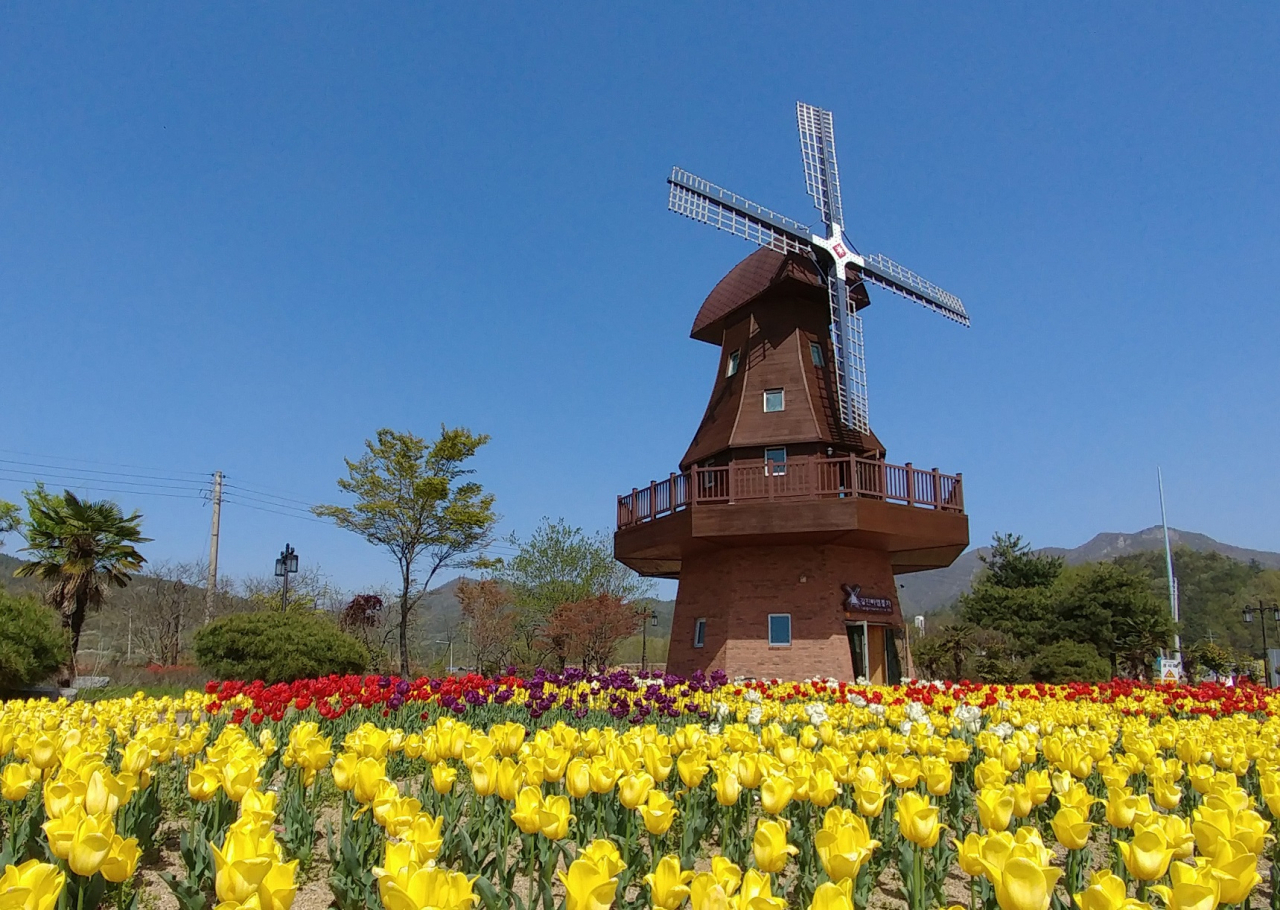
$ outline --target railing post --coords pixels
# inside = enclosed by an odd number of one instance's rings
[[[677,494],[676,479],[677,475],[674,472],[670,472],[668,482],[668,505],[669,509],[673,514],[676,510],[677,504]]]
[[[932,495],[935,509],[941,509],[942,505],[942,497],[941,493],[939,469],[935,466],[930,473],[932,473],[933,491]]]
[[[907,505],[915,505],[914,476],[913,478],[914,470],[911,462],[906,462],[904,466],[905,472]]]
[[[652,519],[657,517],[656,481],[651,481],[649,488],[649,510],[650,518]]]
[[[631,508],[633,519],[637,521],[641,520],[639,517],[640,510],[638,504],[638,492],[637,488],[633,488],[631,494]]]
[[[963,493],[962,476],[962,472],[958,472],[955,476],[955,483],[953,496],[960,511],[964,511]]]

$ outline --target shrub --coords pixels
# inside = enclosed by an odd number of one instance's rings
[[[69,661],[69,643],[58,617],[52,609],[31,596],[15,596],[0,589],[0,689],[12,689],[43,682]]]
[[[269,684],[336,674],[363,673],[369,662],[369,653],[359,641],[343,632],[326,616],[313,612],[268,612],[264,611],[231,615],[210,623],[196,633],[193,644],[197,663],[216,678],[246,681],[261,680]]]
[[[1084,682],[1101,682],[1111,679],[1111,670],[1108,661],[1102,657],[1093,645],[1067,640],[1061,640],[1042,649],[1031,661],[1029,674],[1033,681],[1051,683]]]

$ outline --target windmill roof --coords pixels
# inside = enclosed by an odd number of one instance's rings
[[[717,345],[721,343],[724,320],[739,308],[748,303],[772,286],[786,280],[792,280],[814,287],[823,287],[824,283],[815,263],[807,256],[796,254],[784,254],[762,247],[746,257],[721,279],[705,299],[696,316],[691,331],[691,338]],[[858,276],[850,275],[850,293],[854,297],[856,308],[861,309],[870,303]]]

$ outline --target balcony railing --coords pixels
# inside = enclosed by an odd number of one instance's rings
[[[951,475],[913,467],[854,457],[803,456],[790,458],[784,463],[763,462],[737,463],[715,467],[695,467],[689,472],[673,475],[618,497],[618,529],[622,529],[650,521],[691,507],[741,502],[788,501],[858,497],[959,513],[964,512],[961,474]]]

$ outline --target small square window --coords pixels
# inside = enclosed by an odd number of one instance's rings
[[[779,412],[784,410],[784,391],[781,389],[773,389],[764,391],[764,412]]]
[[[734,375],[738,372],[740,357],[740,350],[734,350],[729,355],[726,362],[725,373],[726,378]]]
[[[769,474],[776,475],[782,475],[786,473],[786,447],[778,447],[765,449],[765,459]]]
[[[704,647],[705,641],[705,634],[707,621],[704,617],[696,620],[695,626],[693,647],[700,648]]]
[[[769,614],[768,619],[769,647],[783,647],[792,645],[791,618],[791,613]]]
[[[815,342],[811,342],[810,347],[812,364],[820,368],[824,366],[824,359],[822,346]]]

